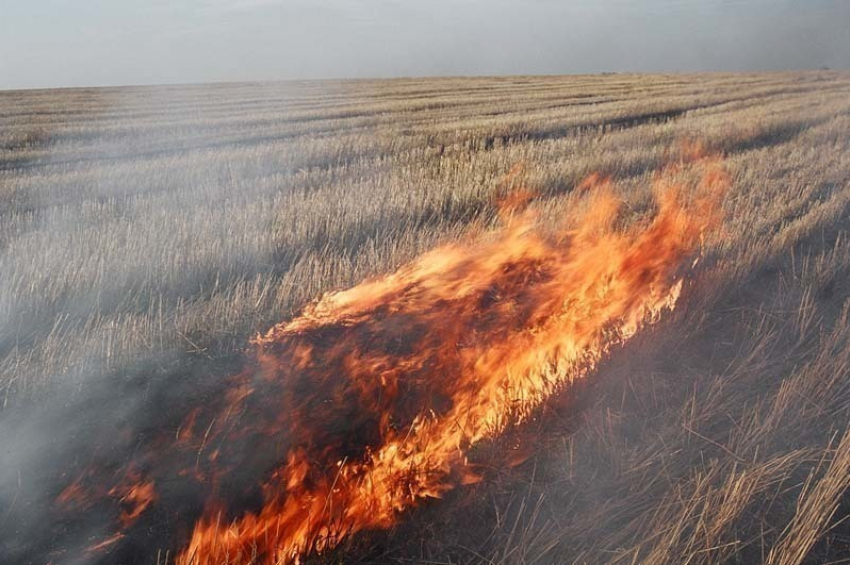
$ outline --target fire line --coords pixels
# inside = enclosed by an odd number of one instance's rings
[[[608,352],[674,308],[704,235],[720,226],[722,198],[731,181],[719,158],[693,146],[678,163],[661,169],[653,178],[653,213],[627,227],[617,227],[622,206],[609,179],[595,174],[577,187],[587,208],[570,229],[542,230],[529,191],[516,188],[501,204],[500,228],[478,241],[468,239],[436,248],[391,274],[368,280],[347,290],[328,293],[304,309],[301,315],[254,338],[245,368],[231,379],[223,396],[190,409],[179,428],[151,441],[107,489],[95,470],[88,470],[60,494],[56,505],[71,511],[90,507],[94,498],[112,500],[116,507],[114,534],[89,546],[88,552],[110,551],[164,495],[158,490],[173,477],[194,481],[205,492],[205,509],[190,528],[177,564],[299,563],[305,556],[330,550],[357,532],[390,528],[407,510],[479,478],[467,460],[473,448],[484,439],[498,438],[508,426],[523,422],[550,397],[591,373]],[[233,504],[250,487],[260,494],[250,508]],[[512,185],[522,173],[516,168],[508,177]]]

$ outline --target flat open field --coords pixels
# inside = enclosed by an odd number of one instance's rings
[[[456,240],[472,229],[481,237],[498,223],[506,176],[520,163],[540,224],[568,224],[588,206],[580,184],[593,173],[611,178],[622,207],[620,227],[639,224],[653,208],[651,181],[675,156],[683,140],[700,142],[710,155],[720,155],[731,184],[719,201],[722,223],[699,242],[699,257],[674,311],[608,354],[580,385],[563,391],[508,435],[523,438],[521,463],[497,465],[505,441],[481,445],[482,479],[401,514],[397,525],[355,535],[313,560],[338,563],[801,563],[850,562],[850,290],[850,75],[823,71],[809,73],[529,77],[252,84],[0,92],[0,429],[0,553],[11,563],[64,562],[66,548],[96,544],[103,532],[42,534],[47,502],[62,490],[50,467],[81,467],[90,430],[153,416],[166,389],[185,397],[203,393],[196,385],[228,375],[252,336],[296,315],[313,299],[396,269],[437,246]],[[156,515],[142,533],[73,562],[162,563],[174,558],[192,532]],[[216,562],[252,562],[244,556]]]

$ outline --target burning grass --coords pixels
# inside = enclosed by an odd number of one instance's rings
[[[652,182],[657,208],[648,219],[617,230],[620,203],[609,180],[596,175],[579,185],[587,200],[586,210],[571,228],[543,234],[534,211],[524,208],[531,195],[525,188],[514,189],[501,204],[502,227],[480,242],[464,241],[439,247],[392,274],[322,297],[292,321],[280,324],[254,340],[253,359],[218,398],[191,409],[172,440],[159,433],[151,443],[138,446],[121,483],[105,492],[121,508],[114,519],[117,531],[86,549],[88,553],[106,550],[119,541],[158,496],[153,486],[179,476],[190,477],[207,493],[204,512],[176,563],[290,563],[332,549],[352,534],[393,527],[408,510],[457,487],[480,480],[468,456],[480,441],[499,437],[508,426],[520,424],[547,399],[589,374],[608,352],[674,307],[701,240],[719,224],[722,199],[731,181],[720,160],[688,147],[681,162],[660,171]],[[260,490],[261,509],[233,515],[225,501],[241,495],[226,488],[239,475]],[[244,459],[250,445],[265,451],[266,464],[256,476],[244,476]],[[77,481],[62,491],[56,502],[95,505]],[[92,485],[107,485],[109,478],[95,467],[85,481]],[[686,187],[686,172],[694,172],[697,186]]]

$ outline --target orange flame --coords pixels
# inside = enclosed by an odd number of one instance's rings
[[[143,481],[138,477],[134,477],[135,482],[112,488],[109,492],[109,495],[117,498],[122,508],[119,520],[123,529],[129,528],[144,512],[156,499],[156,495],[153,481]]]
[[[507,426],[527,419],[542,402],[592,370],[611,348],[623,342],[676,304],[683,282],[683,267],[698,249],[702,236],[721,221],[719,202],[730,181],[717,158],[706,157],[697,149],[685,152],[688,163],[701,170],[701,180],[691,199],[686,199],[684,181],[675,181],[683,166],[669,167],[653,179],[657,208],[653,218],[618,232],[613,226],[620,207],[609,180],[595,175],[580,185],[588,192],[588,210],[576,228],[551,236],[540,233],[532,210],[518,211],[518,199],[508,198],[504,229],[483,243],[466,242],[441,246],[394,273],[321,298],[292,321],[277,326],[254,340],[257,359],[254,382],[244,374],[230,394],[226,411],[214,424],[220,429],[234,425],[225,423],[259,388],[258,382],[283,383],[280,395],[271,399],[280,415],[277,424],[291,429],[292,444],[264,484],[262,507],[229,520],[224,505],[212,503],[196,526],[177,563],[294,563],[307,553],[328,550],[354,532],[391,527],[404,511],[429,498],[437,498],[456,486],[477,480],[466,459],[477,442],[498,436]]]
[[[117,519],[120,528],[106,539],[92,544],[85,549],[86,553],[97,553],[108,549],[126,537],[124,532],[135,524],[138,519],[157,499],[154,480],[144,480],[140,471],[131,465],[124,469],[123,474],[117,484],[107,489],[106,483],[98,478],[98,468],[90,467],[62,490],[54,501],[58,508],[68,513],[79,513],[89,509],[101,500],[110,499],[116,501],[120,509]]]

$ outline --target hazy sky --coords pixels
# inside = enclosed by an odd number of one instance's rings
[[[850,68],[850,0],[529,0],[522,2],[499,0],[133,0],[0,0],[0,88],[164,83],[305,78],[409,76],[429,75],[582,73],[612,71],[752,70],[815,67]]]

